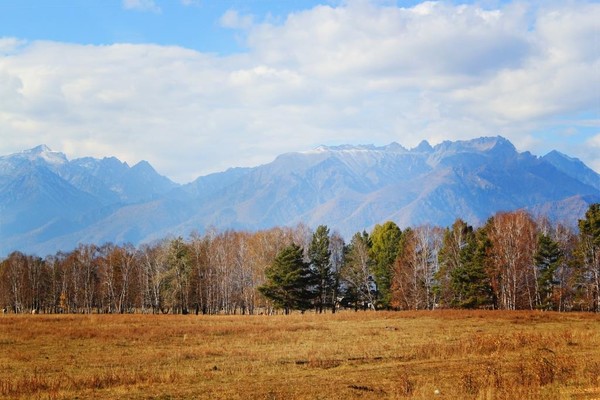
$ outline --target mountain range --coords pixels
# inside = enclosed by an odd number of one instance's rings
[[[145,160],[132,166],[113,157],[100,159],[90,157],[68,160],[66,156],[43,145],[22,152],[0,157],[0,256],[15,250],[42,255],[71,250],[80,243],[130,242],[136,245],[174,235],[186,236],[195,231],[202,233],[208,228],[250,230],[304,223],[313,228],[324,223],[348,238],[354,233],[391,219],[403,227],[425,224],[448,226],[458,217],[473,225],[479,225],[496,212],[523,209],[575,226],[591,203],[600,202],[600,175],[575,158],[553,151],[542,157],[519,151],[506,139],[501,137],[485,137],[466,141],[446,141],[435,146],[424,141],[411,150],[395,143],[380,147],[374,145],[321,147],[308,151],[283,154],[270,163],[251,168],[237,168],[201,177],[185,185],[176,184],[160,174]]]

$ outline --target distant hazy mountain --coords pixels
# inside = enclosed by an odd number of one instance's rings
[[[141,204],[163,196],[178,185],[158,174],[147,162],[141,162],[132,167],[114,158],[95,159],[85,158],[69,161],[62,153],[54,152],[43,145],[16,154],[0,157],[0,255],[16,250],[44,253],[71,249],[86,238],[91,227],[105,218],[131,204]],[[103,242],[124,239],[129,240],[121,231],[111,236],[98,237]]]
[[[311,151],[283,154],[268,164],[252,168],[236,168],[202,177],[186,185],[180,186],[161,176],[145,161],[131,167],[114,158],[97,159],[85,158],[69,161],[63,154],[51,151],[44,146],[0,158],[0,255],[16,249],[41,255],[71,249],[81,242],[103,243],[107,241],[141,243],[172,235],[187,235],[193,231],[202,232],[209,227],[253,230],[302,222],[314,227],[323,223],[347,236],[391,219],[403,227],[422,224],[448,226],[459,216],[476,226],[497,212],[523,208],[572,225],[584,214],[589,204],[600,201],[600,176],[580,161],[555,151],[541,158],[527,152],[519,153],[509,141],[501,137],[487,137],[467,141],[445,142],[432,147],[426,141],[410,151],[395,142],[385,147],[355,146],[320,147]]]

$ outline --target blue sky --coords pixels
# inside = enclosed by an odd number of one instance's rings
[[[385,144],[395,141],[410,149],[424,139],[433,143],[489,135],[504,135],[519,148],[541,156],[553,148],[579,158],[600,172],[600,4],[596,1],[575,0],[563,1],[443,1],[437,2],[370,0],[322,1],[260,0],[1,0],[0,5],[0,155],[44,144],[71,157],[114,155],[132,164],[145,158],[160,172],[180,182],[235,166],[250,166],[268,162],[282,152],[308,150],[322,144]]]
[[[244,2],[227,2],[217,1],[185,4],[177,1],[157,2],[132,2],[128,7],[126,2],[115,0],[59,0],[42,1],[38,0],[8,0],[0,4],[0,24],[4,34],[30,40],[47,40],[88,44],[137,43],[153,43],[163,45],[176,45],[204,52],[214,52],[225,54],[238,50],[239,44],[229,30],[220,26],[219,19],[229,7],[248,9]],[[257,10],[264,7],[260,2],[256,2]]]
[[[320,5],[341,5],[342,1],[295,0],[137,0],[1,0],[0,5],[0,23],[2,34],[30,40],[47,40],[88,44],[139,43],[151,43],[163,45],[175,45],[206,52],[224,55],[245,50],[244,40],[239,33],[221,25],[220,19],[227,11],[234,10],[243,15],[251,16],[257,21],[283,21],[291,13],[313,8]],[[404,7],[409,7],[421,3],[417,1],[401,1],[394,4]]]

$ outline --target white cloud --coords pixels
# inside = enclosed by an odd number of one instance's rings
[[[322,144],[399,142],[410,148],[426,138],[435,144],[443,140],[502,134],[512,140],[518,148],[540,154],[547,130],[560,131],[569,128],[570,136],[556,135],[574,155],[599,170],[597,129],[589,126],[598,117],[600,55],[594,42],[595,22],[600,20],[600,5],[588,2],[542,3],[535,8],[520,2],[492,9],[430,2],[409,9],[361,1],[350,1],[337,7],[323,6],[291,14],[278,23],[257,20],[230,10],[219,21],[223,26],[246,30],[249,48],[245,54],[216,56],[178,47],[139,45],[86,46],[49,42],[22,43],[15,39],[0,39],[0,155],[44,143],[73,157],[115,155],[131,163],[147,158],[160,172],[184,182],[206,173],[232,167],[267,162],[281,152],[307,149]]]
[[[596,171],[600,171],[600,157],[597,155],[600,154],[600,133],[597,133],[596,135],[587,140],[586,144],[587,146],[587,151],[590,153],[587,158],[589,159],[588,166],[592,168]]]
[[[264,24],[251,31],[249,41],[254,51],[268,63],[289,64],[323,77],[357,74],[367,77],[396,77],[405,74],[417,85],[425,84],[438,74],[441,79],[435,85],[451,83],[445,78],[452,77],[452,83],[460,77],[479,77],[497,70],[521,64],[528,53],[530,45],[525,31],[514,29],[520,22],[513,22],[514,18],[525,18],[521,16],[505,15],[497,11],[486,11],[474,6],[457,7],[435,3],[426,3],[411,9],[378,6],[367,2],[350,2],[348,6],[335,8],[323,6],[307,11],[290,15],[283,25]]]
[[[573,10],[569,8],[561,9],[540,10],[536,20],[536,31],[529,33],[530,39],[534,46],[521,66],[502,70],[477,86],[467,88],[457,91],[457,96],[478,105],[477,110],[489,116],[514,121],[551,118],[562,113],[569,113],[592,108],[594,103],[598,98],[598,89],[600,85],[600,55],[594,47],[594,33],[597,29],[597,19],[600,14],[600,4],[590,4]]]
[[[4,55],[8,55],[12,54],[17,51],[26,44],[26,41],[15,38],[9,37],[4,38],[0,37],[0,56]]]
[[[250,29],[253,25],[253,17],[250,15],[240,15],[236,10],[230,9],[224,13],[220,19],[220,25],[223,27],[233,29]]]
[[[201,5],[201,1],[199,0],[181,0],[181,4],[184,6],[199,6]]]
[[[123,0],[123,8],[127,10],[132,10],[145,12],[149,12],[160,13],[162,8],[158,7],[154,1],[154,0]]]

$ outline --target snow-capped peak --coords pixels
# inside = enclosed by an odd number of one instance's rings
[[[28,150],[22,151],[19,155],[32,161],[37,160],[42,160],[49,164],[54,165],[61,165],[69,161],[63,153],[53,151],[47,146],[43,144]]]
[[[41,145],[39,145],[29,150],[25,150],[24,153],[40,154],[43,153],[48,152],[52,152],[52,151],[47,145],[43,144]]]
[[[323,145],[320,146],[311,151],[306,152],[304,153],[336,152],[406,152],[406,148],[395,142],[393,142],[385,146],[376,146],[372,144],[356,145],[347,144],[331,146]]]

